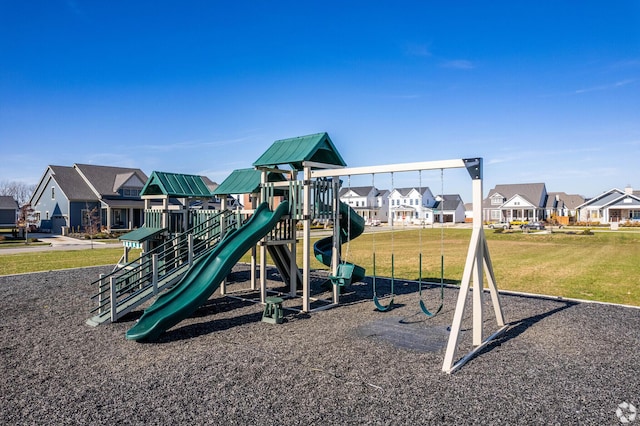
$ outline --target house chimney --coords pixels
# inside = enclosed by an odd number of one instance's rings
[[[625,194],[629,195],[633,195],[633,187],[632,189],[631,185],[627,185],[624,190]]]

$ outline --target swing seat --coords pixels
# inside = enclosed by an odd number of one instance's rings
[[[352,277],[355,265],[350,263],[343,263],[338,265],[337,272],[335,276],[331,275],[328,277],[333,285],[341,286],[342,287],[350,285],[352,281]]]

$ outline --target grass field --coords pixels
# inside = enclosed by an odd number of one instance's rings
[[[640,306],[640,232],[595,232],[591,235],[572,234],[561,232],[551,234],[514,232],[501,234],[488,230],[486,234],[498,286],[501,289],[634,305]],[[418,279],[418,253],[423,252],[423,280],[440,281],[441,230],[435,229],[365,233],[349,244],[348,260],[365,267],[368,275],[373,273],[372,256],[374,245],[376,254],[376,276],[391,276],[391,254],[393,245],[395,277],[399,278]],[[110,264],[116,263],[122,254],[122,248],[70,251],[52,251],[2,255],[0,250],[0,275]],[[444,278],[449,282],[456,282],[461,279],[471,233],[470,229],[445,229],[442,246],[444,258]],[[311,268],[327,268],[313,258]],[[302,265],[300,248],[297,261]]]
[[[640,232],[596,232],[591,235],[573,234],[561,232],[551,234],[518,232],[503,234],[487,231],[486,235],[498,286],[501,289],[626,304],[640,305],[640,276],[638,272],[640,261]],[[349,259],[371,271],[374,237],[376,249],[376,275],[389,276],[391,271],[391,236],[387,234],[366,234],[351,242]],[[393,236],[395,276],[414,279],[418,277],[420,242],[419,230],[394,232]],[[470,236],[470,230],[448,229],[444,233],[443,251],[444,259],[444,276],[447,281],[459,281],[462,277]],[[422,230],[423,278],[440,280],[440,229]]]
[[[123,248],[102,248],[100,249],[66,250],[41,251],[16,254],[3,254],[0,250],[0,275],[4,275],[44,271],[82,267],[104,265],[112,265],[118,262],[123,253]]]

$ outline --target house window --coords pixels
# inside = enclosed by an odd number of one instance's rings
[[[128,197],[136,197],[140,196],[141,189],[131,188],[123,188],[122,192],[123,196]]]
[[[500,197],[493,197],[491,200],[491,204],[494,205],[500,205],[504,203],[504,199]]]
[[[55,200],[55,187],[52,187],[51,190],[51,199],[54,200]]]

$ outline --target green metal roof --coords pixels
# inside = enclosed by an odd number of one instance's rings
[[[117,238],[121,241],[126,241],[141,242],[146,240],[152,238],[165,230],[165,228],[152,228],[143,226],[143,227],[137,229],[129,232]]]
[[[245,194],[256,193],[260,191],[261,175],[261,171],[251,168],[234,170],[214,191],[214,195]],[[268,173],[268,181],[272,182],[285,180],[284,175],[277,173]]]
[[[263,153],[259,159],[252,164],[256,167],[271,167],[285,164],[289,164],[294,170],[302,170],[302,162],[306,161],[310,161],[340,166],[346,166],[346,164],[337,150],[326,132],[275,141],[267,151]]]
[[[212,196],[212,193],[206,184],[202,176],[181,174],[154,171],[141,191],[141,196],[150,195],[163,195],[175,197],[198,197],[207,198]]]

